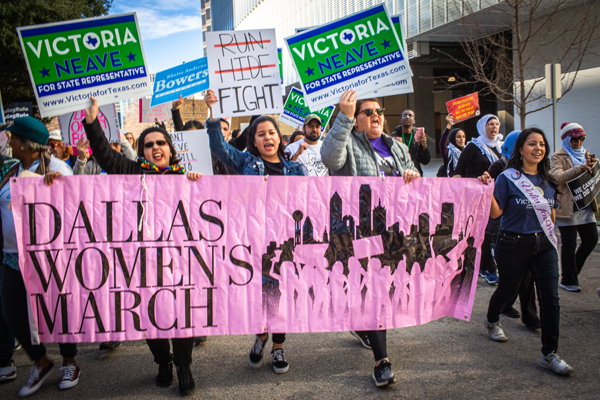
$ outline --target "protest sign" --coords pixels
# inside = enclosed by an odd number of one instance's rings
[[[276,41],[275,29],[260,29],[262,30],[206,32],[208,64],[211,87],[215,92],[219,102],[213,107],[213,117],[241,116],[263,114],[278,114],[282,112],[283,106],[281,90],[281,79],[279,73],[279,62]]]
[[[11,103],[7,105],[4,109],[4,118],[6,124],[11,124],[15,118],[26,116],[33,116],[33,109],[32,102],[19,102],[17,103]]]
[[[280,82],[282,86],[284,85],[283,76],[283,59],[282,50],[283,49],[279,48],[277,50],[278,54],[279,68],[280,79],[281,77]]]
[[[5,124],[4,111],[2,103],[1,92],[0,94],[0,124]]]
[[[156,117],[161,121],[167,121],[172,119],[172,115],[171,111],[172,105],[167,103],[154,107],[150,107],[151,100],[147,98],[140,98],[139,101],[139,123],[155,122]]]
[[[204,100],[189,99],[185,99],[182,105],[179,109],[182,120],[185,121],[196,120],[202,122],[204,125],[208,117],[208,108]]]
[[[306,102],[310,109],[317,109],[337,103],[343,92],[349,89],[357,91],[357,95],[364,94],[406,78],[412,76],[408,62],[384,5],[379,5],[366,10],[313,29],[286,38],[286,43],[303,86],[303,91],[306,95]]]
[[[207,58],[204,57],[155,74],[154,91],[151,102],[152,107],[177,100],[180,96],[186,97],[208,89],[209,85]]]
[[[456,123],[464,121],[481,114],[479,105],[478,92],[476,92],[469,95],[454,99],[446,103],[448,112],[450,114],[454,117]]]
[[[99,17],[17,28],[22,48],[39,108],[42,117],[50,117],[84,109],[90,105],[90,97],[95,97],[100,105],[111,104],[121,100],[141,97],[153,93],[145,62],[145,58],[135,13],[103,17]]]
[[[169,133],[176,151],[180,160],[180,164],[184,166],[187,172],[198,172],[205,176],[213,175],[212,160],[209,145],[209,140],[207,130],[191,130],[187,131]]]
[[[600,192],[600,167],[598,162],[596,162],[593,168],[591,174],[587,171],[583,173],[576,178],[566,183],[573,197],[576,206],[579,211],[587,207],[597,197]]]
[[[493,188],[473,180],[422,178],[405,185],[403,178],[353,177],[292,177],[234,176],[202,177],[197,183],[176,175],[112,176],[109,191],[107,179],[100,176],[76,176],[45,185],[42,178],[11,179],[11,196],[19,254],[19,266],[26,285],[39,336],[42,342],[89,342],[265,332],[311,332],[388,329],[423,324],[446,315],[469,321],[477,284],[478,267]]]
[[[329,106],[313,112],[305,105],[304,95],[301,90],[292,87],[289,95],[285,103],[283,113],[280,114],[278,121],[286,124],[296,129],[299,125],[301,128],[304,124],[304,118],[312,113],[320,116],[322,123],[321,132],[323,132],[329,121],[335,109],[335,106]]]
[[[382,97],[391,96],[409,93],[414,93],[411,76],[405,78],[393,83],[382,88],[377,89],[373,91],[356,97],[356,99],[366,99],[376,97]],[[393,16],[391,19],[393,26],[399,38],[402,49],[406,52],[406,44],[404,30],[399,16]]]
[[[85,118],[85,113],[83,109],[69,114],[58,116],[59,128],[61,132],[63,142],[71,146],[76,146],[80,139],[87,138],[83,125]],[[121,139],[115,103],[108,105],[104,105],[99,107],[97,118],[109,142],[121,142]]]

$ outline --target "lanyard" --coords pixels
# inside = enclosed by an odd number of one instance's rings
[[[413,137],[414,135],[412,130],[411,133],[411,134],[409,142],[407,146],[410,148],[410,146],[412,142]],[[404,136],[404,133],[402,133],[402,138],[404,143],[406,143],[406,140]]]

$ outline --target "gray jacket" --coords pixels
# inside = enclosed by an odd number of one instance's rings
[[[379,176],[379,171],[374,150],[366,136],[366,132],[359,133],[354,131],[355,119],[350,119],[340,111],[335,121],[324,140],[321,149],[321,158],[324,165],[328,168],[333,176]],[[385,134],[382,135],[383,140],[389,148],[400,174],[403,175],[404,170],[411,169],[418,172],[413,163],[407,146]]]

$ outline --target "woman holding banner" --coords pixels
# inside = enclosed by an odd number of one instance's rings
[[[185,170],[180,164],[170,136],[163,128],[157,127],[148,128],[141,133],[138,139],[138,160],[134,161],[128,159],[111,147],[97,119],[98,107],[96,99],[91,97],[92,105],[85,110],[85,121],[83,125],[93,153],[98,164],[107,174],[122,174],[129,175],[152,174],[185,174]],[[168,339],[146,339],[147,343],[159,368],[157,379],[157,386],[170,386],[173,382],[173,362],[177,366],[180,393],[184,395],[189,394],[196,388],[190,368],[192,361],[193,337],[172,339],[173,354],[170,353],[170,347]],[[201,176],[198,172],[189,172],[187,178],[196,182]]]
[[[581,292],[578,277],[586,260],[594,249],[598,241],[598,234],[595,215],[598,209],[596,199],[588,206],[580,210],[576,208],[572,194],[567,186],[567,182],[577,177],[586,171],[591,173],[596,160],[583,146],[586,134],[581,126],[575,123],[562,123],[561,128],[561,135],[563,147],[553,154],[551,158],[551,168],[550,172],[559,184],[557,219],[556,224],[559,228],[562,242],[561,249],[561,262],[562,278],[560,286],[564,290],[572,292]],[[578,232],[581,240],[581,245],[577,249],[577,236]]]
[[[558,205],[556,201],[557,182],[549,173],[548,142],[542,130],[535,128],[530,128],[522,131],[517,139],[514,152],[508,163],[507,168],[497,179],[491,204],[490,214],[492,218],[501,217],[501,225],[495,249],[496,258],[500,275],[499,285],[490,300],[485,325],[492,340],[504,343],[507,339],[499,322],[500,315],[506,304],[516,296],[525,271],[530,270],[537,287],[542,327],[542,355],[539,365],[561,375],[569,375],[574,369],[556,354],[558,346],[560,311],[558,293],[558,264],[557,241],[554,231],[555,209]],[[492,181],[487,171],[478,178],[485,184]]]
[[[14,119],[14,124],[6,129],[11,132],[9,144],[12,148],[12,156],[20,161],[7,170],[0,183],[0,214],[2,226],[2,265],[0,269],[1,294],[0,332],[10,331],[21,344],[26,353],[34,362],[29,379],[19,392],[20,397],[29,396],[37,391],[54,370],[55,364],[46,355],[46,348],[36,337],[37,331],[33,334],[30,329],[30,313],[28,305],[28,296],[19,265],[19,258],[16,233],[11,206],[10,179],[26,171],[44,176],[45,183],[50,186],[57,177],[73,175],[70,166],[57,158],[47,156],[49,132],[43,124],[34,118],[27,116]],[[59,343],[60,352],[63,357],[63,365],[60,369],[63,376],[58,388],[67,389],[76,386],[79,381],[80,369],[75,359],[78,346],[74,343]],[[10,356],[8,360],[0,359],[0,365],[4,371],[12,367],[16,378],[15,363]],[[11,340],[7,343],[1,343],[0,353],[5,357],[6,344],[11,352],[15,341]],[[8,361],[10,366],[2,365]]]
[[[243,152],[226,142],[221,130],[220,119],[212,117],[212,105],[218,101],[214,91],[208,90],[205,96],[205,101],[208,107],[210,114],[207,124],[211,152],[229,168],[241,175],[247,175],[304,176],[304,171],[300,163],[288,160],[284,153],[283,140],[276,121],[268,116],[262,116],[253,121],[248,128],[247,152]],[[271,358],[274,371],[279,374],[286,373],[289,369],[289,365],[283,354],[283,344],[285,340],[286,333],[272,333],[272,344]],[[256,334],[255,342],[249,354],[249,362],[252,367],[259,368],[263,365],[263,355],[265,346],[268,340],[268,333]],[[263,286],[269,290],[275,287],[279,282],[269,277],[263,275]]]
[[[381,103],[378,99],[372,99],[355,101],[356,91],[348,90],[342,96],[339,103],[340,111],[333,126],[324,140],[321,150],[322,162],[334,176],[378,176],[382,175],[401,177],[408,183],[420,176],[414,166],[407,146],[384,134],[385,121],[384,112]],[[372,349],[376,363],[372,377],[379,388],[396,382],[396,378],[391,368],[387,352],[387,337],[385,329],[374,331],[352,331],[351,333],[360,340],[364,347]]]

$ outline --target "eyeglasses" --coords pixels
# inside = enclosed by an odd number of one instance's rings
[[[358,114],[360,114],[364,112],[367,115],[365,116],[371,117],[375,111],[376,112],[378,116],[383,116],[385,109],[383,108],[379,108],[377,109],[365,109],[361,110]]]
[[[585,138],[584,136],[579,136],[581,137],[573,137],[569,140],[572,142],[582,142],[586,139]]]
[[[404,118],[414,118],[414,114],[402,114],[401,117]]]
[[[144,144],[144,148],[148,148],[148,149],[153,147],[155,143],[159,146],[163,146],[167,145],[167,141],[163,140],[158,140],[155,142],[145,142]]]

